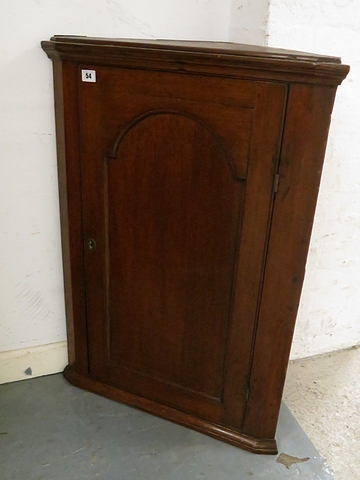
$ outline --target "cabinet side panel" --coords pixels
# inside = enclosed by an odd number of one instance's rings
[[[277,170],[280,152],[284,115],[287,93],[286,85],[258,83],[258,88],[254,122],[255,127],[253,133],[251,145],[251,158],[249,164],[245,198],[245,205],[242,223],[242,231],[237,261],[234,297],[232,308],[232,320],[228,342],[228,353],[226,363],[227,378],[224,393],[226,412],[224,419],[227,425],[241,429],[243,420],[244,412],[238,399],[246,397],[246,390],[248,386],[251,364],[253,340],[264,272],[264,259],[266,255],[273,201],[273,194],[274,176]],[[249,359],[249,364],[245,366],[239,355],[241,351],[244,358]]]
[[[280,161],[280,178],[278,191],[275,200],[268,255],[263,288],[250,382],[250,394],[246,409],[243,433],[257,437],[273,437],[275,433],[285,377],[305,269],[307,255],[315,209],[332,108],[336,89],[332,87],[308,86],[299,84],[290,86],[283,143]]]
[[[69,363],[73,365],[79,373],[86,374],[88,370],[87,339],[85,305],[84,271],[82,225],[81,186],[81,174],[79,158],[79,135],[77,85],[77,64],[53,60],[54,76],[56,128],[60,206],[61,231],[63,260],[65,299]]]

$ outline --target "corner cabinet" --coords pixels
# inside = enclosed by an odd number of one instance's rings
[[[338,58],[228,43],[125,40],[56,36],[41,45],[53,62],[54,71],[58,161],[69,354],[69,364],[63,375],[75,385],[160,416],[256,453],[276,453],[275,431],[301,288],[335,90],[349,70]]]

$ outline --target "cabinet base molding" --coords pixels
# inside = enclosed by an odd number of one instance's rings
[[[253,453],[264,454],[278,454],[276,440],[267,438],[258,439],[248,436],[208,421],[164,405],[160,405],[156,402],[103,383],[93,378],[80,374],[69,364],[63,371],[64,377],[73,385],[91,392],[136,408],[173,422],[179,424],[210,436]]]

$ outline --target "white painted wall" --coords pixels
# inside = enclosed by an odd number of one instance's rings
[[[55,0],[2,0],[0,7],[0,103],[0,319],[0,380],[27,378],[23,371],[32,366],[32,375],[54,371],[53,351],[57,352],[58,371],[62,369],[66,361],[66,351],[64,342],[65,330],[59,224],[52,83],[52,64],[40,47],[40,40],[48,39],[54,34],[71,34],[116,37],[203,39],[227,40],[229,0]],[[48,350],[42,349],[43,366],[40,361],[38,345],[48,345]]]
[[[352,67],[350,73],[338,90],[330,133],[311,245],[302,297],[292,351],[292,357],[297,358],[351,346],[360,342],[360,67],[360,3],[356,0],[271,0],[268,27],[268,43],[273,46],[297,49],[339,56]]]
[[[232,42],[261,45],[265,45],[266,39],[267,24],[269,11],[269,4],[270,0],[231,0],[229,20],[229,31],[228,40]]]
[[[360,271],[359,238],[360,234],[359,153],[358,139],[360,102],[359,58],[355,49],[359,45],[360,17],[356,0],[332,0],[328,2],[317,0],[272,0],[269,11],[268,0],[257,2],[246,0],[70,0],[2,0],[0,7],[0,169],[0,380],[27,378],[24,371],[31,366],[33,376],[61,370],[66,361],[64,312],[60,246],[51,63],[40,48],[40,41],[56,33],[115,37],[170,38],[224,40],[279,46],[339,55],[353,67],[350,77],[340,89],[336,104],[315,227],[292,356],[298,357],[352,345],[360,341],[359,303]]]

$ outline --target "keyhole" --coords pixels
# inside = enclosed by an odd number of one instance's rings
[[[87,240],[87,244],[90,251],[94,251],[96,248],[96,241],[92,238],[90,238]]]

